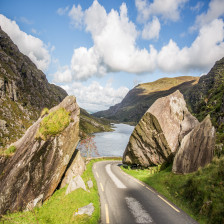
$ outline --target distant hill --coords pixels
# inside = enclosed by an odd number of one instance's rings
[[[169,95],[174,92],[178,89],[184,94],[189,88],[198,83],[199,77],[185,76],[180,77],[172,78],[163,78],[153,82],[148,83],[140,84],[128,92],[128,93],[122,101],[122,102],[111,107],[107,110],[99,112],[92,114],[97,117],[102,117],[119,121],[120,122],[132,122],[137,123],[148,109],[158,98],[163,97]]]
[[[97,118],[88,113],[87,111],[81,108],[80,109],[80,136],[81,138],[85,138],[86,135],[98,132],[105,132],[112,131],[111,124],[110,126],[110,121],[109,121],[106,119]]]

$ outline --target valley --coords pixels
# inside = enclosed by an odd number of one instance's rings
[[[224,224],[224,93],[223,12],[212,21],[199,19],[208,16],[213,9],[223,8],[221,1],[214,0],[194,6],[189,1],[188,13],[194,14],[195,24],[179,33],[183,49],[171,38],[167,44],[158,35],[164,35],[160,30],[177,22],[186,1],[176,2],[175,10],[179,10],[170,21],[166,17],[171,14],[154,10],[158,1],[137,0],[120,4],[118,9],[110,3],[100,3],[96,0],[76,5],[69,0],[69,4],[60,9],[62,2],[56,1],[53,9],[47,8],[51,18],[44,21],[39,32],[33,28],[41,18],[31,21],[19,16],[12,20],[0,13],[0,223],[9,224],[26,224],[107,223],[197,224]],[[70,19],[69,28],[63,25],[63,29],[59,32],[55,30],[52,22],[56,15],[58,20],[54,22],[59,28],[64,24],[66,15]],[[191,37],[196,36],[191,45],[183,45],[185,36],[197,29]],[[132,17],[128,17],[129,4],[136,8],[132,12]],[[70,41],[76,38],[85,46]],[[150,35],[156,27],[158,32],[156,36]],[[198,13],[205,8],[209,11],[202,13]],[[8,4],[4,1],[0,7],[4,7]],[[171,34],[174,30],[170,29],[166,33]],[[46,9],[42,6],[35,10]],[[34,4],[43,4],[41,0]],[[26,32],[20,29],[26,26]],[[152,21],[145,18],[151,16]],[[67,57],[71,57],[69,65]],[[214,33],[216,29],[222,31]]]

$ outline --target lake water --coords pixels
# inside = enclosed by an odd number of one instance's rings
[[[134,129],[134,126],[132,126],[124,124],[115,124],[114,127],[113,127],[115,131],[111,132],[106,132],[98,133],[94,134],[94,139],[98,152],[100,156],[123,156],[126,147],[129,140],[129,138],[132,133]]]

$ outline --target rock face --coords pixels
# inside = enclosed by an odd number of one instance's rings
[[[213,157],[213,153],[215,146],[215,129],[212,125],[209,114],[203,121],[199,124],[189,133],[184,137],[181,143],[181,145],[174,159],[172,170],[175,173],[188,173],[196,171],[199,167],[203,167],[207,164],[210,163]]]
[[[22,137],[26,129],[32,125],[38,118],[41,111],[44,107],[52,108],[54,106],[59,104],[67,95],[66,91],[55,85],[48,83],[45,75],[41,70],[37,69],[36,65],[26,56],[20,52],[18,48],[4,31],[0,28],[0,120],[4,120],[7,124],[4,130],[0,129],[0,148],[6,146]]]
[[[73,154],[74,160],[73,157],[70,161],[71,165],[67,166],[69,167],[68,170],[66,170],[64,177],[61,184],[60,188],[62,188],[67,184],[69,184],[73,177],[78,176],[76,175],[80,175],[84,172],[86,165],[85,167],[85,163],[82,157],[81,156],[80,151],[76,149],[75,153]]]
[[[198,123],[197,119],[190,114],[187,108],[182,94],[178,90],[170,95],[159,99],[151,106],[142,118],[134,130],[131,136],[123,156],[123,162],[129,164],[139,164],[142,166],[147,167],[154,164],[157,165],[170,160],[172,156],[176,151],[180,144],[180,142],[184,136],[192,130]]]
[[[160,164],[168,160],[168,158],[171,153],[171,149],[168,144],[163,133],[160,125],[158,121],[155,116],[148,112],[146,113],[135,128],[130,138],[127,146],[123,156],[123,163],[128,164],[139,164],[144,167],[147,167],[154,164]]]
[[[56,188],[57,188],[73,154],[79,140],[78,133],[79,135],[79,115],[80,111],[74,96],[68,96],[57,106],[51,109],[49,113],[56,111],[60,108],[64,108],[69,113],[70,121],[67,127],[59,133],[55,135],[49,135],[46,140],[39,138],[37,140],[37,135],[41,122],[47,115],[41,117],[28,129],[23,137],[14,144],[17,149],[14,155],[7,163],[0,178],[0,214],[5,214],[8,210],[10,212],[23,209],[28,205],[33,205],[41,200],[44,201],[52,195]]]
[[[147,112],[148,112],[154,115],[157,119],[161,127],[169,146],[170,146],[172,152],[176,152],[177,148],[178,148],[183,137],[184,136],[188,133],[198,124],[198,120],[192,115],[191,115],[186,106],[186,103],[182,94],[181,94],[178,89],[177,91],[170,95],[166,97],[163,97],[159,99],[151,106]]]
[[[224,132],[224,81],[223,83],[224,77],[224,57],[216,62],[207,75],[201,76],[198,83],[185,94],[185,98],[188,105],[201,122],[203,118],[210,114],[213,125],[220,134]]]

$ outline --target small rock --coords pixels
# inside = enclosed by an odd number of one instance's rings
[[[45,195],[42,194],[40,195],[36,198],[28,203],[26,207],[26,211],[32,210],[34,207],[38,206],[38,207],[42,205],[43,200],[43,196]]]
[[[87,182],[87,184],[89,189],[93,187],[93,183],[91,179]]]
[[[85,184],[83,180],[79,174],[78,176],[74,177],[70,182],[66,190],[66,195],[79,188],[81,188],[85,190],[86,192],[87,190]]]
[[[74,213],[74,216],[86,214],[90,216],[91,216],[94,211],[94,208],[93,203],[90,203],[90,204],[83,207],[79,208],[77,212]]]

